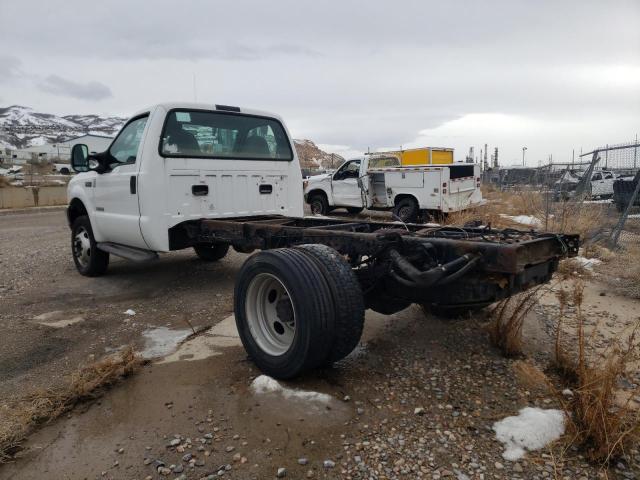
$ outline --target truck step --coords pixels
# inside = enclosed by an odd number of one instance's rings
[[[101,242],[96,245],[99,249],[131,261],[140,262],[145,262],[155,260],[159,258],[157,253],[152,251],[131,247],[109,242]]]

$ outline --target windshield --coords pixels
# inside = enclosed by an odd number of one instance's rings
[[[169,112],[164,128],[161,140],[161,152],[164,156],[179,157],[246,159],[265,159],[290,161],[294,158],[289,141],[281,123],[273,118],[215,112],[191,110],[176,110]]]

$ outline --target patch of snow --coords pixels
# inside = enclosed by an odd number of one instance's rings
[[[500,214],[501,217],[509,219],[517,223],[534,227],[541,227],[542,223],[539,219],[533,216],[527,215],[520,215],[512,216],[504,214]]]
[[[594,266],[601,264],[603,262],[599,259],[595,258],[588,258],[581,256],[578,256],[574,257],[574,261],[575,261],[583,267],[589,270],[592,270]]]
[[[250,388],[256,394],[276,393],[280,394],[286,399],[297,399],[305,401],[324,403],[328,403],[332,401],[333,397],[327,394],[311,391],[298,390],[289,388],[282,385],[276,380],[266,375],[261,375],[252,381]]]
[[[130,309],[129,309],[124,312],[122,312],[126,315],[132,316],[136,315],[136,312],[134,310]]]
[[[626,218],[630,218],[635,219],[640,218],[640,214],[635,214],[631,215],[627,215],[629,216]]]
[[[187,338],[192,333],[191,329],[172,330],[166,327],[159,327],[146,330],[142,334],[145,339],[145,348],[141,353],[142,357],[146,359],[161,357],[169,354],[175,350],[181,342]]]
[[[85,321],[83,317],[78,315],[70,315],[64,311],[53,311],[51,312],[47,312],[34,317],[34,321],[42,325],[53,328],[62,328]]]
[[[492,428],[496,433],[497,439],[506,446],[502,456],[507,460],[515,461],[523,457],[527,451],[539,450],[562,436],[565,430],[565,416],[561,410],[526,407],[521,410],[517,416],[511,416],[495,423]]]
[[[232,315],[223,320],[208,331],[194,337],[180,345],[176,351],[165,357],[158,363],[170,363],[180,361],[193,361],[202,360],[214,356],[221,355],[226,347],[242,346],[238,335],[235,321],[235,317]]]

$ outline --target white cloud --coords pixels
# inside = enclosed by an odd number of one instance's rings
[[[112,96],[111,90],[105,84],[95,81],[91,81],[84,83],[69,80],[56,75],[49,75],[38,84],[38,88],[54,95],[77,98],[87,100],[101,100]]]

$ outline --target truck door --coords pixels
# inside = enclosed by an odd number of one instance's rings
[[[94,217],[97,229],[101,234],[102,238],[107,241],[140,248],[148,248],[145,242],[140,229],[140,214],[138,198],[138,185],[137,178],[138,164],[137,160],[142,154],[142,141],[149,116],[147,114],[132,119],[120,132],[104,155],[108,156],[110,170],[96,176],[95,193],[95,213]]]
[[[346,161],[333,175],[331,184],[334,203],[335,206],[356,207],[364,207],[360,187],[358,184],[358,179],[360,175],[360,169],[361,159]]]

